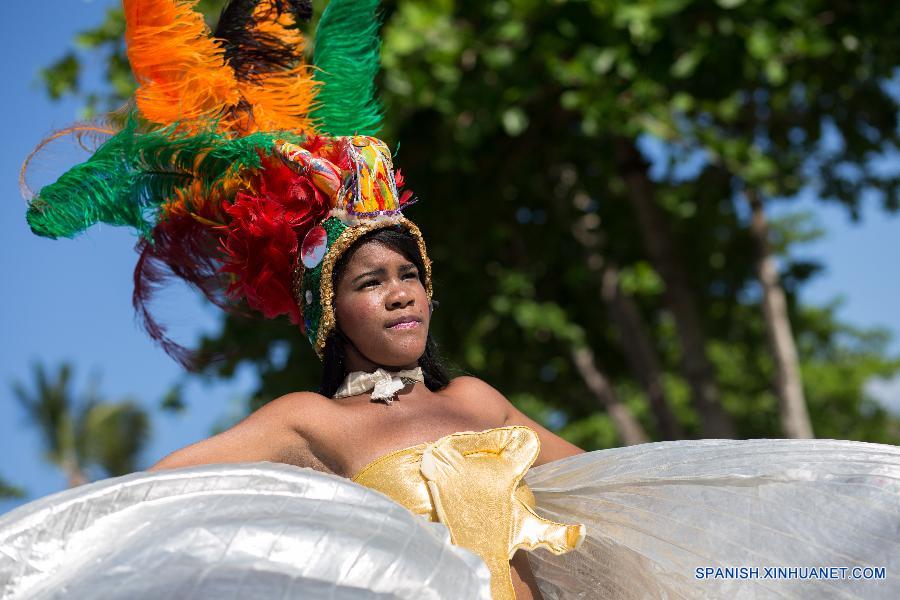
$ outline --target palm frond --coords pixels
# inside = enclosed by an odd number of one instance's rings
[[[99,465],[111,476],[123,475],[137,470],[141,452],[145,447],[150,435],[150,419],[146,411],[133,401],[124,401],[115,403],[95,403],[84,414],[82,435],[86,443],[84,456],[87,462]]]

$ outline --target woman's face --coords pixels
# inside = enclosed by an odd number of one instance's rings
[[[365,359],[376,365],[395,368],[414,368],[425,350],[430,317],[427,295],[415,264],[396,251],[378,242],[367,242],[355,251],[337,284],[334,302],[337,324]],[[354,360],[352,349],[348,349],[348,367],[352,370],[365,369],[366,365],[353,365]]]

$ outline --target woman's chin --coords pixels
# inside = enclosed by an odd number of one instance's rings
[[[382,347],[381,352],[375,353],[375,355],[381,355],[384,360],[376,361],[387,367],[402,368],[416,364],[424,353],[425,349],[425,342],[417,340],[399,341],[394,340]]]

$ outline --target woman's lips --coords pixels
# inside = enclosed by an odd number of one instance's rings
[[[389,328],[393,329],[410,329],[418,327],[421,324],[417,321],[410,321],[408,322],[404,322],[394,325]]]

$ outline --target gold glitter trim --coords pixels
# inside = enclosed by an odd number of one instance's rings
[[[431,261],[428,257],[424,240],[418,227],[406,218],[402,217],[396,221],[376,220],[372,222],[350,227],[344,230],[331,246],[323,259],[320,283],[320,300],[322,311],[314,350],[319,358],[323,360],[325,343],[328,335],[335,326],[334,308],[332,303],[334,295],[332,287],[332,276],[333,268],[340,256],[360,237],[368,232],[397,225],[401,225],[413,235],[417,242],[425,270],[425,285],[428,301],[432,299]]]

